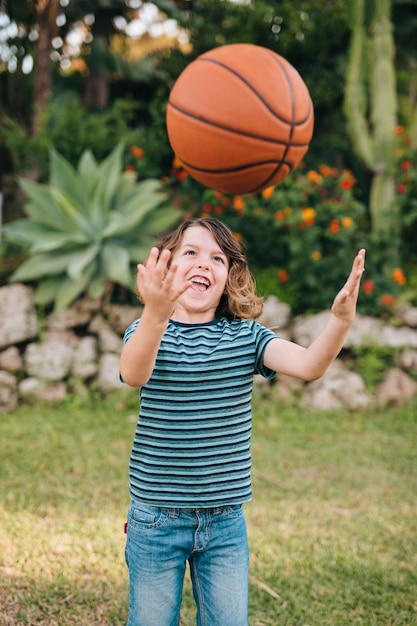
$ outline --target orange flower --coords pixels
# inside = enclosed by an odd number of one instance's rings
[[[353,225],[353,221],[351,217],[347,216],[346,216],[342,218],[341,222],[343,227],[346,228],[351,228]]]
[[[288,272],[284,269],[280,269],[277,274],[279,281],[283,283],[288,282],[289,278],[289,276]]]
[[[136,169],[134,165],[127,165],[125,169],[125,171],[130,172],[135,172],[136,170]]]
[[[275,187],[276,186],[272,186],[265,188],[262,192],[262,197],[266,199],[268,199],[272,197]]]
[[[304,222],[308,225],[312,226],[314,222],[314,218],[316,217],[316,210],[313,208],[307,207],[309,208],[302,208],[301,210]]]
[[[385,294],[381,297],[381,301],[383,305],[389,307],[393,307],[396,305],[396,301],[395,297],[389,294]]]
[[[245,204],[244,206],[244,201],[242,197],[243,196],[235,196],[233,200],[233,204],[234,208],[238,211],[243,211]]]
[[[314,185],[318,185],[322,183],[323,179],[323,177],[317,172],[313,170],[310,170],[307,174],[307,178],[310,183]]]
[[[395,130],[395,134],[398,136],[403,135],[405,131],[404,127],[400,126],[397,126]]]
[[[223,193],[219,191],[215,191],[214,194],[214,198],[219,199],[223,198]]]
[[[311,257],[313,260],[317,261],[321,259],[322,257],[322,253],[320,251],[316,250],[312,252]]]
[[[239,242],[242,242],[243,241],[243,237],[241,233],[235,232],[234,231],[234,235],[235,239]]]
[[[144,157],[145,153],[143,149],[137,146],[131,146],[130,148],[130,152],[134,157],[139,159]]]
[[[406,278],[401,268],[395,268],[392,273],[392,277],[394,281],[398,284],[402,286],[406,283]]]
[[[339,233],[340,229],[340,225],[338,220],[333,218],[329,224],[329,229],[332,234],[336,234]]]
[[[363,292],[367,294],[371,294],[373,292],[374,288],[374,284],[373,280],[369,279],[366,279],[363,283],[362,288]]]
[[[214,209],[214,213],[217,215],[221,215],[224,211],[223,207],[221,205],[217,205]]]
[[[180,169],[182,166],[182,164],[180,160],[177,156],[175,156],[172,162],[173,167],[176,169]]]
[[[326,165],[320,165],[319,170],[320,174],[324,177],[335,177],[338,175],[338,171],[336,168],[332,168]]]

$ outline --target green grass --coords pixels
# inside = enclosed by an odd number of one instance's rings
[[[251,549],[250,626],[351,626],[409,626],[417,622],[417,403],[405,408],[327,413],[280,406],[255,395],[253,449],[253,501],[245,506]],[[131,399],[74,399],[56,407],[24,406],[0,418],[0,625],[90,626],[125,625],[127,610],[127,573],[124,561],[123,526],[128,505],[128,461],[136,414],[136,392],[132,392]],[[195,621],[189,578],[186,579],[181,626],[191,626]]]

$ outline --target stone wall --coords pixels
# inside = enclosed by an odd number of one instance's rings
[[[33,302],[33,290],[28,286],[17,284],[0,287],[0,411],[10,411],[20,403],[38,400],[56,402],[62,401],[68,394],[75,394],[84,389],[93,387],[104,393],[114,390],[129,390],[119,380],[119,360],[124,330],[135,319],[140,316],[140,306],[111,305],[101,308],[97,301],[81,300],[63,311],[40,320]],[[407,306],[400,311],[395,326],[374,318],[358,315],[350,331],[341,354],[321,379],[308,384],[280,375],[272,385],[256,376],[256,382],[269,394],[276,394],[283,402],[296,402],[303,406],[318,407],[324,409],[346,407],[351,409],[378,404],[399,404],[409,401],[417,392],[417,308]],[[331,314],[327,311],[313,316],[293,317],[288,305],[271,296],[266,300],[263,314],[259,321],[274,330],[280,336],[307,347],[318,334]],[[395,367],[386,368],[385,379],[373,395],[368,392],[362,378],[345,361],[350,349],[358,346],[384,347],[392,349],[396,362]]]

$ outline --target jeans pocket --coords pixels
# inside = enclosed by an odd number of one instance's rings
[[[237,518],[243,515],[243,508],[241,504],[236,504],[238,505],[230,505],[225,507],[224,510],[224,514],[229,517],[232,517]]]
[[[146,505],[142,503],[132,502],[129,510],[128,521],[128,527],[152,528],[156,528],[162,525],[166,519],[166,514],[164,510],[158,507]]]

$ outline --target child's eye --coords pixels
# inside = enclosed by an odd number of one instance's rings
[[[215,256],[214,259],[216,262],[220,262],[220,263],[224,264],[225,262],[224,258],[220,256]]]
[[[184,255],[195,255],[195,251],[190,249],[188,251],[187,249],[184,253]]]

